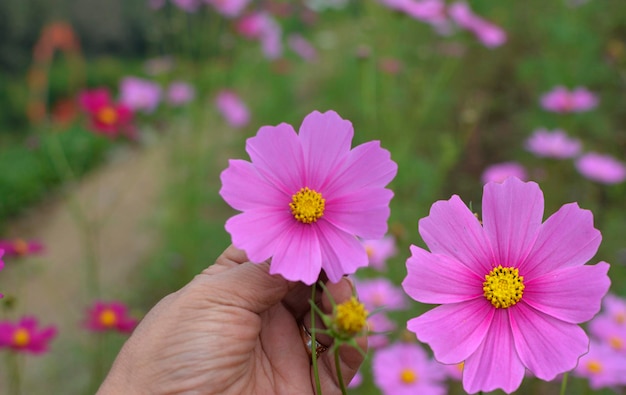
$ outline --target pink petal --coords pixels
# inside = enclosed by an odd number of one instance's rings
[[[543,195],[538,185],[533,182],[523,182],[516,178],[510,177],[501,184],[495,183],[489,183],[484,186],[483,201],[483,226],[494,252],[495,262],[490,262],[495,266],[499,265],[506,266],[516,266],[522,262],[529,253],[534,243],[541,225],[544,207]]]
[[[269,183],[258,173],[253,164],[242,160],[229,160],[229,166],[220,175],[222,186],[219,193],[222,197],[229,205],[237,210],[244,211],[251,209],[267,207],[282,208],[287,211],[292,197],[278,190],[275,185]]]
[[[478,347],[483,341],[491,324],[495,310],[486,299],[482,298],[459,303],[442,305],[408,321],[407,328],[416,334],[419,340],[430,345],[438,362],[446,364],[457,364],[467,359]]]
[[[524,367],[516,352],[510,327],[508,313],[505,309],[495,309],[495,313],[488,332],[483,342],[472,355],[465,360],[463,372],[463,387],[468,393],[489,392],[499,388],[508,393],[515,391],[521,384],[525,371]]]
[[[530,254],[520,266],[521,273],[528,280],[560,268],[583,265],[595,255],[601,242],[601,233],[593,226],[593,216],[591,211],[580,209],[576,203],[571,203],[563,206],[546,220],[541,227],[537,238]]]
[[[601,262],[596,265],[586,265],[578,267],[571,267],[549,273],[525,282],[525,289],[523,293],[523,301],[530,306],[551,316],[569,323],[579,323],[587,321],[594,317],[601,309],[601,300],[608,290],[610,285],[610,280],[607,274],[609,267],[607,263]]]
[[[354,148],[350,153],[343,167],[326,186],[325,191],[329,196],[342,196],[366,188],[385,187],[395,176],[397,172],[397,164],[391,160],[390,152],[380,147],[380,141],[371,141]]]
[[[438,304],[462,302],[483,296],[482,284],[484,279],[471,272],[467,267],[446,255],[434,254],[415,246],[410,247],[412,255],[406,263],[408,273],[402,285],[406,293],[417,301],[424,303]]]
[[[579,357],[588,351],[589,339],[583,330],[577,325],[564,322],[536,310],[523,303],[519,303],[510,308],[511,327],[517,352],[524,365],[539,378],[548,381],[553,380],[558,374],[575,369]]]
[[[342,276],[353,273],[360,267],[364,267],[368,265],[368,259],[366,251],[357,238],[335,227],[327,221],[322,220],[317,222],[318,238],[321,246],[322,256],[322,267],[331,282],[335,283],[341,280]]]
[[[284,232],[288,229],[296,222],[291,214],[287,210],[267,209],[263,209],[249,210],[243,213],[233,216],[226,221],[225,228],[231,235],[233,244],[238,248],[245,251],[250,261],[257,263],[263,262],[271,257],[275,253],[277,242]]]
[[[307,186],[318,191],[323,188],[328,181],[335,177],[334,171],[345,161],[350,151],[353,134],[353,128],[351,122],[343,119],[334,111],[328,111],[324,113],[314,111],[305,117],[299,130],[300,139],[306,160],[307,180]]]
[[[304,186],[305,176],[302,147],[299,139],[291,125],[283,123],[276,126],[265,126],[260,128],[256,136],[248,139],[246,143],[246,149],[255,167],[267,180],[283,192],[291,196]]]
[[[390,213],[389,203],[394,194],[390,189],[376,188],[370,188],[345,196],[326,200],[324,216],[327,221],[346,232],[367,239],[381,239],[387,232],[387,223]]]
[[[275,253],[270,266],[270,274],[280,274],[286,279],[292,281],[301,281],[308,285],[311,285],[316,282],[320,273],[322,264],[322,259],[320,245],[314,228],[318,224],[302,224],[295,222],[292,226],[283,233],[283,236],[276,246]]]
[[[419,232],[430,251],[436,254],[448,255],[455,258],[459,262],[466,266],[476,274],[481,277],[490,272],[493,259],[493,254],[490,248],[490,244],[478,220],[465,205],[458,196],[454,195],[447,201],[439,201],[433,204],[429,215],[419,221]]]

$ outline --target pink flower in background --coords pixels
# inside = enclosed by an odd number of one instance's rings
[[[603,305],[604,312],[601,314],[609,317],[617,324],[626,327],[626,300],[615,295],[609,294],[604,298]]]
[[[2,258],[4,254],[4,250],[0,248],[0,269],[1,271],[4,267],[4,263],[2,259]],[[1,299],[4,295],[0,293],[0,297]]]
[[[396,329],[396,324],[387,317],[387,315],[382,312],[377,312],[377,313],[368,315],[367,321],[368,327],[368,348],[374,349],[386,346],[389,341],[387,332],[390,332]]]
[[[115,301],[109,302],[97,301],[88,309],[85,327],[90,330],[95,332],[116,331],[123,333],[129,333],[133,331],[138,321],[128,314],[128,308],[123,303]]]
[[[456,364],[464,361],[463,386],[468,393],[487,392],[500,388],[509,393],[520,387],[526,368],[541,380],[551,381],[559,374],[574,369],[580,356],[588,351],[589,338],[578,324],[590,320],[600,310],[601,300],[609,289],[608,264],[584,265],[596,253],[601,241],[600,232],[594,228],[592,212],[578,208],[576,203],[566,204],[542,223],[544,208],[543,194],[536,183],[510,178],[503,183],[489,183],[485,185],[482,203],[482,224],[456,194],[446,201],[437,201],[431,208],[429,216],[419,220],[419,232],[430,251],[411,245],[412,256],[407,260],[407,276],[403,283],[404,290],[418,302],[441,305],[408,322],[407,328],[416,334],[419,340],[430,345],[437,360],[445,364]]]
[[[200,7],[202,4],[202,0],[171,0],[174,5],[183,10],[189,13],[193,13],[197,11]]]
[[[603,314],[594,318],[589,324],[589,330],[591,334],[617,351],[626,355],[626,325],[617,322],[609,316]]]
[[[281,41],[282,35],[282,30],[280,26],[272,16],[265,12],[257,12],[245,16],[238,20],[235,26],[237,31],[244,37],[251,39],[260,40],[264,55],[269,59],[276,59],[282,55],[282,45]]]
[[[360,240],[367,253],[369,260],[370,266],[378,270],[384,270],[386,267],[386,261],[397,253],[396,243],[393,236],[385,236],[384,238],[376,240]]]
[[[351,389],[356,388],[357,388],[362,384],[363,380],[363,374],[359,371],[357,371],[355,375],[348,385],[347,388]]]
[[[38,241],[34,240],[27,241],[19,238],[8,240],[0,240],[0,250],[4,250],[7,256],[23,256],[42,252],[44,248],[42,243]]]
[[[146,113],[152,113],[157,107],[161,99],[162,90],[158,84],[152,81],[135,77],[124,77],[120,84],[120,102],[126,105],[134,111],[142,111]]]
[[[450,21],[446,12],[446,4],[444,0],[423,0],[419,1],[407,1],[401,4],[400,10],[404,12],[411,17],[415,19],[429,24],[440,34],[446,35],[451,33],[451,28]]]
[[[448,7],[448,13],[452,20],[459,26],[473,33],[483,45],[489,48],[494,48],[502,45],[506,42],[507,38],[506,32],[499,27],[487,21],[473,13],[473,12],[466,2],[455,2]]]
[[[49,342],[55,337],[57,332],[56,327],[52,326],[42,329],[37,328],[38,323],[34,317],[24,317],[17,323],[13,323],[9,321],[0,321],[0,348],[5,347],[20,352],[27,352],[35,354],[40,354],[48,351]]]
[[[623,182],[626,178],[626,164],[609,155],[608,155],[592,152],[585,154],[576,160],[575,165],[579,173],[590,180],[605,184],[615,184]]]
[[[175,81],[170,84],[167,89],[166,95],[166,99],[168,103],[172,106],[181,106],[190,102],[195,98],[195,89],[189,84],[185,82],[179,81]]]
[[[551,91],[543,95],[540,100],[542,106],[545,110],[559,113],[580,112],[584,112],[593,109],[597,106],[599,101],[596,95],[583,87],[579,87],[571,91],[562,86],[557,86]]]
[[[317,52],[316,50],[309,41],[299,34],[292,34],[288,37],[287,41],[290,48],[303,59],[310,62],[317,60]]]
[[[455,381],[462,381],[462,377],[464,364],[462,361],[461,363],[455,364],[440,364],[441,368],[445,371],[446,377]]]
[[[381,148],[379,141],[372,141],[350,149],[354,131],[351,123],[332,111],[322,113],[315,111],[304,118],[298,135],[291,125],[263,126],[256,136],[248,139],[245,147],[252,161],[230,160],[229,167],[221,173],[222,187],[219,194],[234,208],[243,212],[226,221],[226,229],[231,235],[234,246],[245,251],[252,262],[263,262],[272,257],[270,273],[279,274],[290,281],[301,281],[310,285],[317,281],[320,271],[324,270],[330,281],[334,282],[368,264],[367,253],[355,236],[370,239],[382,238],[387,230],[387,221],[390,213],[389,204],[394,192],[384,187],[394,178],[398,166],[391,160],[389,152]]]
[[[217,12],[224,16],[228,18],[232,18],[237,17],[242,13],[251,1],[252,0],[204,0],[209,4],[213,6]]]
[[[371,312],[376,310],[382,308],[386,311],[399,310],[406,308],[407,302],[405,295],[401,288],[397,286],[387,278],[380,277],[376,278],[359,280],[355,280],[355,287],[358,291],[360,301],[364,304],[366,309]]]
[[[221,90],[218,94],[215,100],[216,107],[229,124],[233,127],[238,128],[244,127],[249,123],[250,117],[249,111],[246,105],[234,91],[228,90]]]
[[[556,129],[551,132],[542,128],[534,131],[532,135],[527,140],[525,145],[527,150],[540,157],[547,157],[561,159],[571,158],[577,156],[581,151],[582,145],[580,140],[569,137],[563,130]]]
[[[496,182],[501,183],[509,177],[515,177],[521,180],[525,181],[528,177],[525,168],[520,164],[516,162],[504,162],[502,163],[494,164],[487,167],[483,172],[481,176],[481,179],[484,184],[491,182]]]
[[[590,388],[594,390],[619,386],[626,385],[626,355],[617,352],[609,346],[595,341],[591,341],[589,347],[589,352],[581,357],[577,366],[573,372],[574,376],[580,377],[588,379]]]
[[[373,355],[372,366],[374,382],[384,395],[443,395],[447,393],[447,389],[444,383],[445,377],[443,369],[430,359],[422,347],[414,343],[397,343],[386,348],[375,351]]]
[[[133,123],[133,111],[126,105],[113,102],[107,89],[103,88],[95,88],[97,89],[82,91],[79,95],[78,100],[81,107],[90,117],[90,125],[94,132],[99,133],[111,138],[116,137],[122,133],[131,138],[135,138],[135,129]]]

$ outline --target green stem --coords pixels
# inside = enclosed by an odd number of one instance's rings
[[[318,367],[317,360],[317,354],[315,349],[316,341],[316,311],[311,307],[311,345],[312,363],[314,378],[315,378],[316,392],[317,395],[322,395],[321,384]],[[311,300],[311,306],[313,307],[315,304],[316,289],[317,287],[315,283],[312,287]]]
[[[565,395],[566,391],[568,376],[568,372],[566,372],[563,376],[562,382],[561,384],[560,395]]]
[[[347,394],[347,390],[345,385],[344,382],[340,366],[339,349],[339,347],[332,347],[334,348],[334,352],[335,364],[338,381],[342,394],[342,395],[346,395]]]
[[[21,395],[21,372],[19,360],[18,361],[19,355],[15,352],[8,352],[7,355],[7,361],[9,373],[8,382],[8,393],[14,395]]]

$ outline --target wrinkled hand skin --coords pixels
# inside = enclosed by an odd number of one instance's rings
[[[309,356],[306,352],[297,322],[302,319],[310,325],[310,304],[311,288],[301,283],[289,282],[278,275],[269,275],[269,263],[255,264],[248,262],[245,253],[231,246],[210,266],[179,291],[165,297],[148,313],[121,350],[97,395],[122,394],[221,394],[298,395],[315,394],[315,383]],[[318,359],[322,393],[328,395],[340,394],[332,352],[324,352]],[[340,350],[340,361],[345,383],[349,383],[363,361],[359,350],[343,345]],[[337,304],[348,300],[352,294],[352,286],[349,280],[345,279],[336,284],[327,283],[328,290]],[[325,294],[317,302],[327,314],[333,309]],[[367,347],[367,340],[364,336],[357,341],[364,351]],[[333,341],[320,335],[319,340],[328,345]]]

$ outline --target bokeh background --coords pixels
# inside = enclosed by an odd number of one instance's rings
[[[179,288],[209,264],[231,243],[223,222],[235,213],[219,196],[220,174],[230,158],[248,159],[244,142],[262,126],[286,122],[298,127],[304,116],[314,110],[334,110],[355,125],[354,145],[379,139],[400,167],[390,187],[395,191],[388,230],[398,249],[381,271],[368,268],[356,275],[364,279],[384,276],[398,286],[405,276],[410,244],[423,245],[416,225],[435,201],[457,194],[479,214],[485,171],[492,166],[513,161],[526,179],[538,182],[545,194],[547,215],[569,201],[591,210],[604,241],[592,263],[602,260],[611,263],[612,294],[626,298],[626,175],[621,176],[626,160],[626,3],[622,0],[584,0],[469,1],[476,28],[452,12],[454,1],[313,0],[301,1],[254,0],[233,11],[221,7],[234,2],[212,0],[3,0],[0,4],[0,236],[10,244],[18,240],[40,244],[42,250],[7,256],[0,280],[2,319],[15,320],[27,314],[59,330],[45,355],[19,355],[20,388],[23,394],[92,394],[127,335],[94,333],[84,329],[85,311],[95,300],[121,300],[138,319],[163,296]],[[81,91],[106,87],[114,101],[125,101],[133,107],[132,133],[107,134],[92,125],[89,112],[78,103]],[[581,145],[577,153],[567,158],[542,157],[528,148],[528,138],[539,129],[560,129]],[[583,87],[596,97],[598,104],[581,111],[552,111],[541,105],[541,98],[560,85],[569,89]],[[403,331],[406,320],[430,308],[410,301],[405,310],[388,312],[398,328],[388,333],[389,342],[413,340]],[[590,152],[611,156],[615,162],[591,176],[578,170],[579,157]],[[518,394],[554,394],[561,385],[527,378]],[[568,393],[626,393],[623,386],[593,391],[584,377],[571,377]],[[363,383],[351,392],[377,395],[369,360],[363,367]],[[128,76],[160,88],[159,95],[146,90],[122,94]],[[167,100],[170,86],[181,81],[190,89],[184,101]],[[0,394],[16,379],[11,371],[0,367]],[[449,394],[464,393],[458,382],[449,378]],[[608,182],[601,171],[618,175]],[[8,362],[13,353],[1,349]]]

